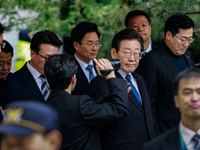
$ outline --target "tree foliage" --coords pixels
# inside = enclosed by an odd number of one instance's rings
[[[199,41],[200,23],[199,21],[200,17],[200,0],[184,0],[180,1],[174,0],[153,0],[149,1],[145,0],[0,0],[0,8],[1,20],[7,20],[4,24],[7,28],[7,30],[11,30],[13,26],[18,29],[22,28],[24,24],[29,28],[33,30],[41,30],[48,29],[53,31],[60,36],[70,36],[71,29],[76,25],[82,21],[88,21],[96,23],[98,25],[101,36],[100,40],[102,44],[98,57],[103,57],[110,58],[110,51],[112,39],[115,33],[125,28],[124,19],[128,12],[132,10],[139,9],[144,11],[149,15],[151,19],[152,37],[152,42],[158,44],[164,37],[164,24],[167,18],[176,13],[182,13],[187,15],[192,18],[195,23],[195,27],[194,34],[195,40],[189,48],[197,59],[200,55],[200,39]],[[24,13],[29,14],[28,16],[25,16]],[[23,13],[19,13],[20,9]]]

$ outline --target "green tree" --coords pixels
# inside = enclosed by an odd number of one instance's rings
[[[28,28],[35,30],[41,30],[48,29],[53,31],[60,36],[70,36],[71,29],[76,25],[82,21],[90,21],[95,23],[98,25],[101,36],[100,40],[102,44],[98,57],[103,57],[110,58],[110,51],[112,39],[115,33],[125,28],[124,23],[124,19],[128,12],[132,10],[139,9],[144,11],[149,15],[151,19],[152,35],[152,42],[158,44],[164,37],[164,24],[167,18],[173,14],[178,13],[182,13],[187,15],[192,18],[195,23],[195,27],[194,34],[195,40],[189,48],[197,59],[196,62],[200,62],[200,52],[199,50],[200,46],[199,33],[200,29],[200,25],[199,21],[200,17],[199,12],[200,14],[200,0],[184,0],[180,1],[174,0],[149,0],[151,1],[143,0],[1,0],[0,5],[0,13],[2,16],[0,19],[7,19],[8,21],[4,24],[7,28],[7,30],[11,30],[13,26],[18,29],[22,28],[22,24],[26,24]],[[30,14],[27,18],[23,16],[19,13],[19,9],[23,11]],[[36,15],[32,16],[30,15],[36,12]]]

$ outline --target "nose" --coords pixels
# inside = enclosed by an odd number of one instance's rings
[[[184,47],[188,47],[190,44],[188,41],[184,44],[183,45]]]
[[[143,31],[143,29],[142,25],[138,25],[138,30],[139,32]]]
[[[135,60],[134,55],[135,54],[131,54],[129,58],[129,60],[135,61],[133,60]]]
[[[192,97],[192,101],[198,101],[200,97],[198,93],[197,92],[193,92]]]
[[[97,46],[95,46],[95,43],[92,47],[92,50],[97,50]]]
[[[8,66],[6,62],[3,67],[3,70],[7,70],[8,68]]]

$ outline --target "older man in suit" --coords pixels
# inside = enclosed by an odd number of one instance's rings
[[[175,77],[174,82],[174,88],[175,94],[174,98],[175,106],[180,110],[181,116],[181,121],[179,122],[179,126],[167,131],[150,142],[146,143],[144,147],[144,150],[199,150],[200,148],[200,93],[200,69],[198,68],[189,68],[180,73]]]
[[[44,67],[45,74],[50,85],[51,93],[47,103],[53,107],[58,111],[61,124],[60,128],[62,133],[63,139],[61,150],[101,150],[98,129],[98,125],[113,122],[119,119],[123,118],[127,116],[129,111],[128,106],[128,98],[126,82],[124,80],[116,78],[113,70],[110,74],[105,76],[107,82],[109,86],[109,90],[111,91],[111,101],[106,103],[100,104],[96,104],[89,96],[85,95],[71,95],[71,93],[75,87],[77,79],[76,74],[78,66],[74,57],[70,55],[64,54],[59,55],[55,55],[50,57],[45,64],[45,69]],[[98,67],[97,70],[112,69],[112,66],[108,60],[104,59],[94,60]]]
[[[103,150],[111,150],[109,149],[118,150],[138,150],[142,149],[145,142],[149,141],[155,137],[155,134],[153,118],[151,113],[150,102],[147,89],[146,84],[142,76],[134,72],[137,67],[139,63],[141,52],[141,48],[143,43],[141,38],[135,30],[131,29],[126,29],[117,33],[114,37],[112,43],[112,47],[111,52],[112,58],[116,58],[120,60],[121,67],[116,73],[116,77],[126,80],[130,85],[132,89],[128,95],[129,99],[129,116],[122,119],[109,124],[104,125],[100,126],[100,132],[102,147]],[[107,97],[106,101],[109,101],[109,91],[108,86],[104,79],[97,76],[91,81],[89,94],[96,102],[100,103]]]
[[[71,41],[72,41],[75,52],[74,56],[78,62],[78,70],[76,75],[77,77],[77,84],[75,88],[72,93],[74,95],[79,95],[88,94],[88,86],[90,82],[97,74],[96,70],[95,69],[93,59],[96,58],[99,49],[101,45],[99,42],[100,33],[99,33],[97,25],[95,23],[87,22],[82,22],[72,29],[71,34]]]
[[[180,14],[175,14],[168,18],[165,24],[165,38],[157,48],[153,51],[149,52],[149,54],[140,61],[140,64],[137,70],[139,74],[141,74],[146,80],[149,92],[152,109],[153,115],[158,125],[161,132],[162,133],[177,125],[178,125],[180,118],[180,114],[179,110],[175,106],[173,100],[173,94],[174,96],[172,85],[173,80],[176,74],[181,71],[189,67],[194,67],[195,63],[194,64],[194,59],[191,53],[187,49],[189,45],[193,42],[193,33],[194,23],[188,16]]]
[[[62,43],[56,35],[56,34],[51,31],[47,30],[43,31],[40,31],[35,34],[32,39],[31,44],[31,50],[30,54],[31,56],[31,60],[26,63],[21,69],[13,74],[5,80],[3,82],[1,87],[0,88],[0,104],[4,109],[4,106],[8,103],[12,101],[21,100],[34,100],[38,101],[43,102],[47,99],[49,95],[48,88],[48,84],[45,77],[44,76],[44,64],[47,59],[50,55],[57,54],[58,54],[59,50],[59,48],[62,44]]]

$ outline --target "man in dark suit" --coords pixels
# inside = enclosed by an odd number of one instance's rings
[[[113,39],[111,52],[112,58],[116,58],[120,60],[121,65],[120,69],[116,73],[116,77],[126,80],[129,82],[132,89],[128,95],[129,99],[129,116],[122,119],[109,124],[104,125],[100,126],[100,134],[102,146],[102,150],[111,150],[109,149],[118,150],[138,150],[142,149],[145,142],[149,141],[155,137],[155,134],[153,118],[151,113],[150,102],[146,85],[142,76],[134,72],[137,67],[139,63],[141,52],[142,42],[141,38],[135,30],[131,29],[125,29],[116,34]],[[101,103],[105,97],[108,97],[106,100],[109,100],[109,91],[108,86],[104,79],[97,76],[91,81],[90,85],[90,89],[89,93],[95,102]]]
[[[155,50],[150,52],[146,57],[140,61],[140,64],[137,70],[138,73],[142,75],[145,79],[147,83],[152,108],[153,116],[159,127],[161,132],[162,133],[171,128],[178,125],[180,118],[180,114],[178,109],[174,106],[173,98],[174,94],[172,88],[172,83],[175,76],[179,72],[189,67],[193,67],[195,63],[192,55],[187,49],[189,45],[193,42],[193,33],[194,23],[188,16],[180,14],[176,14],[167,19],[165,26],[165,38],[161,43]]]
[[[114,71],[113,71],[105,77],[109,86],[109,90],[111,91],[111,98],[110,102],[101,104],[96,104],[89,96],[85,95],[71,95],[71,93],[75,87],[77,79],[76,74],[78,67],[77,63],[74,56],[63,54],[58,55],[50,56],[45,65],[44,69],[48,82],[50,86],[51,93],[49,98],[46,103],[50,105],[55,108],[58,112],[61,125],[60,129],[63,139],[61,150],[101,150],[98,129],[98,125],[112,122],[127,116],[129,111],[128,106],[128,98],[126,82],[124,80],[116,78],[115,77]],[[95,58],[94,60],[97,65],[97,70],[113,69],[112,66],[108,60],[104,59],[97,60]]]
[[[41,31],[36,33],[33,37],[31,43],[31,50],[30,54],[31,56],[31,60],[26,63],[21,69],[13,74],[5,80],[3,82],[1,87],[0,88],[0,105],[4,107],[6,104],[12,101],[21,100],[35,100],[43,102],[48,98],[49,93],[47,89],[48,85],[44,76],[44,64],[46,60],[49,56],[54,54],[58,54],[59,48],[62,44],[62,43],[56,35],[56,34],[51,31],[47,30],[43,31]]]
[[[138,10],[133,10],[128,13],[125,19],[125,23],[124,21],[126,28],[127,28],[136,30],[141,37],[142,37],[143,41],[143,51],[141,53],[141,59],[149,52],[157,47],[157,45],[151,44],[151,31],[150,18],[144,11]]]
[[[175,94],[174,98],[175,106],[180,110],[181,116],[181,120],[178,127],[175,127],[152,140],[151,142],[145,144],[144,149],[145,150],[199,150],[200,148],[200,142],[199,144],[200,138],[200,92],[200,69],[198,68],[189,68],[181,72],[175,77],[174,82],[174,90]]]
[[[81,22],[81,23],[76,26],[76,27],[72,29],[71,34],[71,40],[73,44],[73,46],[75,50],[75,57],[78,62],[78,70],[76,75],[77,77],[77,84],[75,88],[72,93],[72,95],[79,95],[88,94],[88,86],[90,82],[97,74],[96,70],[95,69],[93,59],[96,58],[99,49],[101,45],[99,42],[100,33],[99,33],[97,25],[95,23],[87,22]]]

